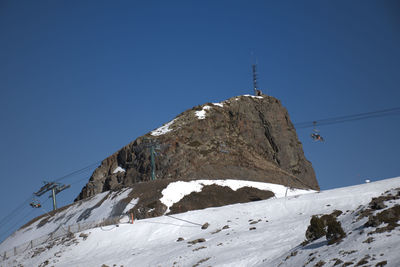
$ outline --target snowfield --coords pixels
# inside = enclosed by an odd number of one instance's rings
[[[396,196],[385,201],[386,207],[376,211],[377,213],[400,204],[400,177],[354,186],[305,194],[274,198],[266,200],[206,209],[136,221],[132,224],[120,224],[92,229],[53,241],[15,256],[11,256],[0,262],[0,266],[140,266],[294,266],[332,266],[336,263],[340,266],[387,266],[396,267],[400,266],[400,226],[389,231],[371,233],[377,228],[364,226],[368,218],[357,219],[363,209],[367,208],[372,198],[385,194]],[[328,245],[324,236],[302,247],[311,216],[319,214],[329,214],[338,209],[343,212],[338,218],[347,235],[340,243]],[[207,222],[209,226],[205,230],[200,226]]]
[[[253,187],[261,190],[265,190],[270,191],[274,193],[275,197],[280,197],[293,195],[297,195],[315,192],[317,191],[312,190],[304,190],[298,189],[288,188],[282,185],[268,183],[248,181],[244,180],[235,180],[228,179],[224,180],[205,180],[183,181],[179,181],[171,183],[161,192],[163,196],[160,200],[167,208],[166,214],[169,210],[175,203],[180,201],[183,197],[192,193],[193,192],[200,192],[205,185],[211,185],[226,186],[230,188],[235,191],[243,187]]]
[[[0,253],[14,247],[20,246],[31,240],[39,239],[53,233],[65,234],[70,226],[78,226],[80,230],[87,225],[94,225],[102,222],[107,219],[121,216],[121,221],[128,222],[130,218],[123,215],[128,215],[129,210],[133,208],[138,202],[140,198],[132,199],[128,202],[128,195],[132,191],[130,187],[117,192],[104,192],[82,201],[75,203],[68,207],[60,209],[53,217],[43,209],[44,214],[43,217],[26,227],[20,229],[14,233],[0,244]],[[240,180],[231,180],[210,180],[178,181],[170,183],[162,192],[163,197],[159,200],[168,207],[165,213],[169,213],[169,208],[179,201],[185,196],[193,192],[200,192],[205,185],[210,185],[214,184],[222,186],[227,186],[235,191],[240,188],[247,186],[270,191],[274,193],[277,197],[288,195],[309,193],[316,191],[286,188],[285,186],[275,184]],[[122,169],[121,167],[117,167],[114,171]]]

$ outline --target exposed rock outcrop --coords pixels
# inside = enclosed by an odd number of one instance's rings
[[[294,127],[291,122],[287,111],[276,98],[264,95],[260,96],[252,96],[247,95],[232,98],[220,103],[210,103],[190,109],[177,116],[174,120],[155,130],[137,139],[103,161],[99,167],[93,173],[88,183],[82,190],[77,200],[86,198],[105,191],[133,185],[140,182],[149,181],[151,177],[151,169],[150,150],[146,143],[150,139],[160,145],[156,148],[155,168],[156,179],[190,180],[197,179],[236,179],[275,183],[301,188],[319,189],[315,174],[311,164],[305,157]]]
[[[182,213],[187,211],[194,210],[204,209],[210,207],[216,207],[239,203],[243,203],[262,200],[270,198],[274,196],[274,193],[270,191],[265,191],[250,187],[243,187],[235,191],[228,187],[224,187],[216,185],[208,185],[203,188],[201,192],[194,192],[186,196],[178,202],[173,205],[170,209],[170,214],[178,213]]]

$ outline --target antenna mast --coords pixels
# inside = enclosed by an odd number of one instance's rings
[[[258,86],[257,85],[257,68],[256,70],[257,65],[256,64],[252,64],[253,80],[253,84],[254,94],[257,95]]]

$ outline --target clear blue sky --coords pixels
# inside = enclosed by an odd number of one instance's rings
[[[400,3],[396,1],[151,1],[2,1],[0,3],[0,158],[1,180],[0,197],[2,218],[28,199],[42,184],[42,180],[52,180],[105,158],[136,138],[172,119],[181,112],[198,104],[224,100],[233,96],[251,93],[251,51],[257,55],[259,74],[259,85],[264,92],[280,99],[295,123],[400,106]],[[311,129],[297,130],[307,157],[313,164],[322,190],[362,183],[366,179],[375,180],[400,176],[399,149],[400,115],[382,118],[320,127],[321,133],[326,139],[325,144],[313,143],[309,137]],[[90,172],[62,181],[73,184],[72,188],[59,194],[59,206],[68,204],[75,198],[86,181],[74,182],[90,177]],[[32,209],[26,204],[13,216],[15,223],[0,227],[0,241],[4,232],[44,212]],[[51,210],[51,204],[49,200],[43,204],[45,210]]]

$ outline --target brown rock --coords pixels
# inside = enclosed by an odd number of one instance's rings
[[[188,242],[186,243],[191,244],[193,245],[194,244],[201,243],[207,241],[203,238],[198,238],[200,239],[196,239]]]
[[[216,207],[233,204],[239,203],[243,203],[260,200],[267,199],[274,196],[273,192],[260,190],[256,188],[248,187],[243,187],[235,191],[230,188],[225,186],[211,185],[207,185],[202,188],[202,191],[198,192],[194,192],[184,197],[178,202],[173,205],[170,209],[170,214],[178,213],[182,213],[191,210],[197,210],[212,207]]]
[[[208,228],[210,224],[206,222],[206,223],[203,224],[201,228],[202,229],[204,230]]]
[[[177,116],[169,127],[170,131],[162,135],[154,136],[149,133],[137,139],[103,161],[99,167],[93,173],[88,183],[82,190],[77,200],[86,198],[105,191],[133,185],[140,182],[150,181],[151,177],[150,150],[144,146],[145,138],[149,138],[160,143],[156,159],[156,179],[190,180],[197,179],[239,179],[273,183],[287,185],[297,188],[309,188],[318,190],[319,188],[312,165],[305,157],[294,127],[289,118],[287,110],[281,105],[280,101],[270,96],[264,95],[258,98],[247,96],[234,97],[221,103],[223,107],[211,103],[188,110]],[[196,111],[204,111],[205,119],[199,119],[196,115]],[[113,173],[118,166],[126,170],[125,172]]]

